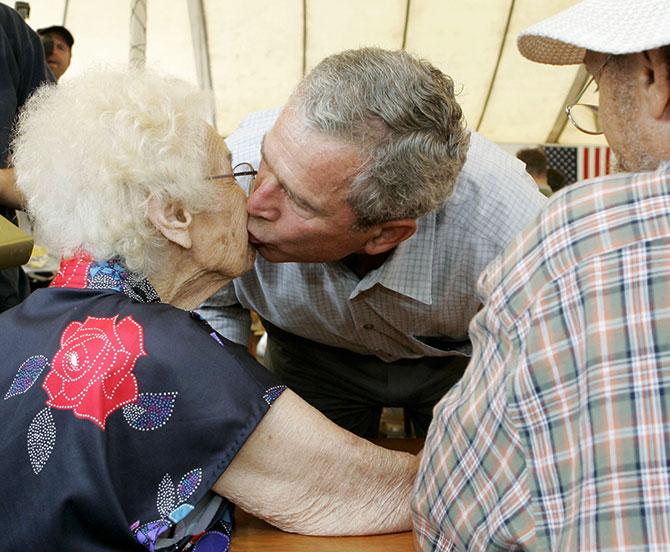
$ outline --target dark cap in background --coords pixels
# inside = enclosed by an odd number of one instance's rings
[[[40,36],[48,34],[56,34],[62,37],[71,49],[74,43],[74,39],[72,35],[66,28],[62,26],[55,25],[49,27],[38,29],[36,31]]]

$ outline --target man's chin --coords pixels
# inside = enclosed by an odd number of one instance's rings
[[[266,261],[274,263],[291,262],[300,262],[296,259],[289,258],[284,254],[276,249],[269,246],[265,244],[260,243],[255,246],[257,253],[261,255]]]

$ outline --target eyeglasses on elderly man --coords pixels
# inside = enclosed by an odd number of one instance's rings
[[[568,105],[565,110],[569,120],[577,129],[586,134],[593,135],[600,135],[604,132],[600,121],[599,112],[599,107],[593,104],[581,103],[581,99],[593,84],[597,85],[598,79],[607,64],[613,56],[608,54],[598,69],[587,79],[585,84],[575,98],[574,102]]]
[[[287,531],[319,535],[372,534],[410,529],[410,496],[418,461],[413,455],[382,449],[336,426],[275,379],[242,348],[217,333],[192,310],[223,285],[252,267],[255,251],[248,243],[246,194],[234,179],[252,178],[256,171],[244,164],[231,168],[230,154],[223,139],[204,121],[208,95],[181,81],[147,71],[107,69],[39,89],[21,114],[12,148],[18,184],[42,241],[64,257],[51,287],[35,291],[21,304],[0,315],[0,349],[3,353],[0,447],[4,500],[3,539],[17,549],[75,550],[190,549],[196,541],[209,550],[227,550],[232,530],[233,504]]]

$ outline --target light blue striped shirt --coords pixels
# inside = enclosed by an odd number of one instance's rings
[[[416,234],[399,245],[382,266],[360,279],[340,262],[316,263],[270,263],[258,255],[254,269],[220,290],[198,310],[215,329],[233,341],[247,343],[249,335],[248,309],[256,311],[262,318],[287,331],[314,341],[364,354],[375,355],[388,363],[397,359],[470,353],[467,337],[468,324],[481,304],[475,292],[478,277],[487,265],[523,227],[533,220],[546,200],[526,171],[523,163],[473,131],[466,163],[458,179],[453,195],[443,207],[418,219]],[[257,167],[260,160],[260,142],[275,120],[278,110],[250,114],[227,141],[235,163],[246,161]]]

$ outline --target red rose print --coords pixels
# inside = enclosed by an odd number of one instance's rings
[[[138,395],[137,380],[132,371],[138,358],[147,354],[144,349],[142,326],[129,316],[117,323],[117,316],[110,318],[100,318],[88,317],[83,323],[76,321],[70,323],[64,330],[60,340],[60,348],[52,359],[51,368],[42,385],[48,395],[47,405],[59,409],[71,409],[77,417],[91,420],[104,430],[107,416],[124,405],[135,401]]]

